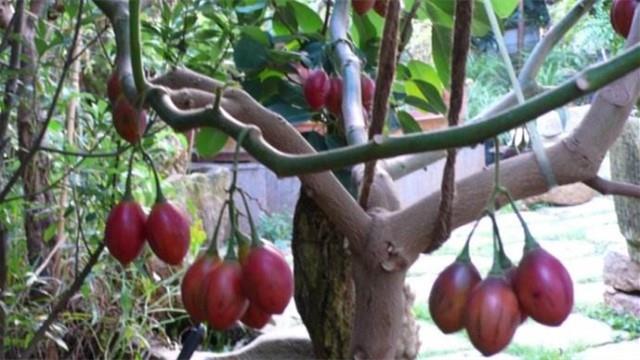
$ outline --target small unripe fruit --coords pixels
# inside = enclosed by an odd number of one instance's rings
[[[116,101],[112,114],[113,118],[113,123],[117,133],[124,139],[132,144],[138,143],[143,134],[147,124],[146,113],[144,110],[135,108],[124,96],[120,96]]]
[[[304,83],[303,90],[305,98],[311,109],[318,110],[324,106],[330,90],[330,81],[328,76],[324,70],[321,69],[311,70]]]

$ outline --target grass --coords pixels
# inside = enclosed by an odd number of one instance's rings
[[[427,303],[423,302],[416,302],[413,307],[412,309],[413,315],[414,315],[416,319],[427,322],[432,323],[433,323],[433,319],[431,317],[428,307]]]
[[[572,346],[567,349],[550,348],[546,348],[542,346],[529,346],[516,344],[512,344],[506,349],[506,353],[516,356],[524,360],[568,360],[573,358],[573,355],[585,349],[587,347],[583,345],[576,345]]]
[[[599,304],[594,306],[585,306],[577,309],[578,311],[590,318],[607,323],[614,330],[624,331],[629,333],[629,339],[635,339],[640,337],[640,318],[627,314],[621,314],[603,304]]]

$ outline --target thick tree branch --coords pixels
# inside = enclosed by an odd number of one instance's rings
[[[615,195],[631,197],[636,198],[640,198],[640,185],[617,181],[609,180],[596,176],[596,177],[583,181],[584,184],[588,186],[597,191],[603,195]]]
[[[348,33],[350,19],[349,10],[350,0],[336,0],[334,6],[333,11],[331,15],[329,29],[330,37],[336,57],[336,67],[342,75],[343,81],[342,117],[344,123],[346,140],[349,145],[354,145],[366,143],[366,127],[362,109],[360,80],[361,72],[361,66],[360,59],[354,54]]]

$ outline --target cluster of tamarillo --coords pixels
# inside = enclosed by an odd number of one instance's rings
[[[299,73],[303,83],[303,93],[306,101],[310,108],[317,111],[325,108],[337,117],[342,114],[341,108],[342,104],[342,90],[343,82],[341,77],[335,76],[330,77],[322,68],[318,68],[310,70],[299,69]],[[361,99],[365,116],[371,112],[375,90],[375,82],[366,74],[361,74]]]
[[[147,126],[147,115],[145,110],[132,104],[123,93],[121,82],[118,71],[114,71],[108,80],[107,85],[107,93],[112,109],[112,120],[117,133],[125,140],[132,144],[136,144],[141,138]]]
[[[494,239],[494,256],[493,265],[486,278],[482,279],[478,271],[469,258],[469,242],[475,229],[473,229],[462,251],[453,263],[448,266],[439,274],[434,283],[429,298],[429,311],[435,323],[442,332],[448,334],[465,329],[473,346],[486,356],[498,353],[510,343],[518,327],[529,317],[542,324],[550,326],[559,326],[571,314],[574,298],[572,281],[568,272],[559,260],[542,248],[532,236],[522,218],[518,216],[524,228],[525,236],[524,252],[519,264],[515,266],[505,254],[493,213],[488,213],[493,223]]]
[[[378,15],[384,17],[386,13],[387,4],[388,0],[352,0],[352,7],[355,12],[360,15],[363,15],[373,8]]]

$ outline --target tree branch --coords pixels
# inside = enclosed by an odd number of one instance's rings
[[[349,11],[350,0],[336,0],[334,6],[329,25],[330,37],[336,56],[336,67],[342,75],[343,79],[342,119],[344,123],[346,140],[349,145],[354,145],[366,143],[366,129],[364,117],[362,112],[361,91],[360,81],[361,75],[361,68],[360,59],[356,56],[352,50],[352,45],[348,37],[349,21],[350,20]]]
[[[394,81],[396,65],[398,41],[398,27],[400,8],[400,4],[399,0],[390,0],[387,5],[386,19],[383,32],[383,37],[380,48],[378,69],[372,114],[372,120],[368,135],[369,141],[373,141],[374,137],[382,133],[387,116],[388,110],[388,101]],[[370,191],[374,176],[376,165],[376,159],[365,164],[359,201],[360,205],[366,209]]]
[[[584,184],[588,186],[597,191],[603,195],[617,195],[631,197],[636,198],[640,198],[640,185],[633,184],[624,182],[609,180],[596,176],[596,177],[583,181]]]

